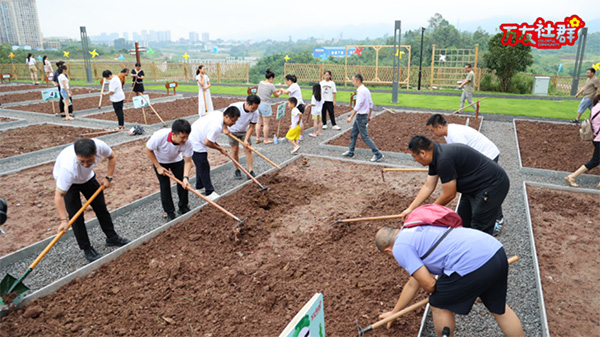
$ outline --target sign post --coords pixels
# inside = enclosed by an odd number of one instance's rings
[[[52,89],[43,90],[42,93],[42,99],[45,101],[50,101],[52,106],[53,112],[55,115],[56,113],[54,103],[53,104],[54,100],[59,98],[59,95],[58,88],[50,88]]]
[[[176,95],[176,87],[178,86],[178,82],[177,81],[169,82],[167,81],[165,85],[167,91],[167,95],[169,95],[169,90],[172,89],[173,89],[173,95]]]

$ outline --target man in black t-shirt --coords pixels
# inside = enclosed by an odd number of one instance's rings
[[[437,144],[424,136],[419,135],[412,138],[409,144],[410,151],[415,160],[424,166],[429,166],[428,178],[416,197],[409,207],[400,214],[406,216],[430,197],[437,185],[438,178],[442,181],[443,193],[435,200],[435,204],[445,205],[454,199],[457,193],[463,193],[457,212],[462,218],[464,227],[471,227],[496,236],[494,229],[496,217],[507,194],[510,186],[509,179],[505,171],[496,163],[472,148],[463,144]]]

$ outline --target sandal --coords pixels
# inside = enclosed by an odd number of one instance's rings
[[[262,140],[257,138],[256,140],[256,144],[258,144],[262,142]],[[266,144],[266,141],[265,142]]]
[[[579,187],[579,185],[577,184],[575,179],[571,178],[571,176],[568,176],[564,178],[565,182],[566,180],[568,184],[572,187]]]
[[[265,141],[264,139],[264,144],[269,144],[273,143],[273,141],[266,139]]]
[[[118,127],[113,131],[123,131],[126,129],[123,127]]]

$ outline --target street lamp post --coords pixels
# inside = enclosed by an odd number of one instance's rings
[[[418,73],[418,91],[422,90],[421,89],[421,85],[422,67],[423,47],[423,37],[425,29],[425,27],[422,27],[421,41],[420,54],[419,75]]]

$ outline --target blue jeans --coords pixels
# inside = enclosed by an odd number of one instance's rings
[[[351,139],[349,147],[349,151],[353,154],[355,150],[356,143],[359,132],[361,137],[361,138],[367,146],[369,146],[374,154],[379,157],[381,154],[377,147],[369,136],[367,128],[368,118],[368,114],[357,114],[351,133]]]

